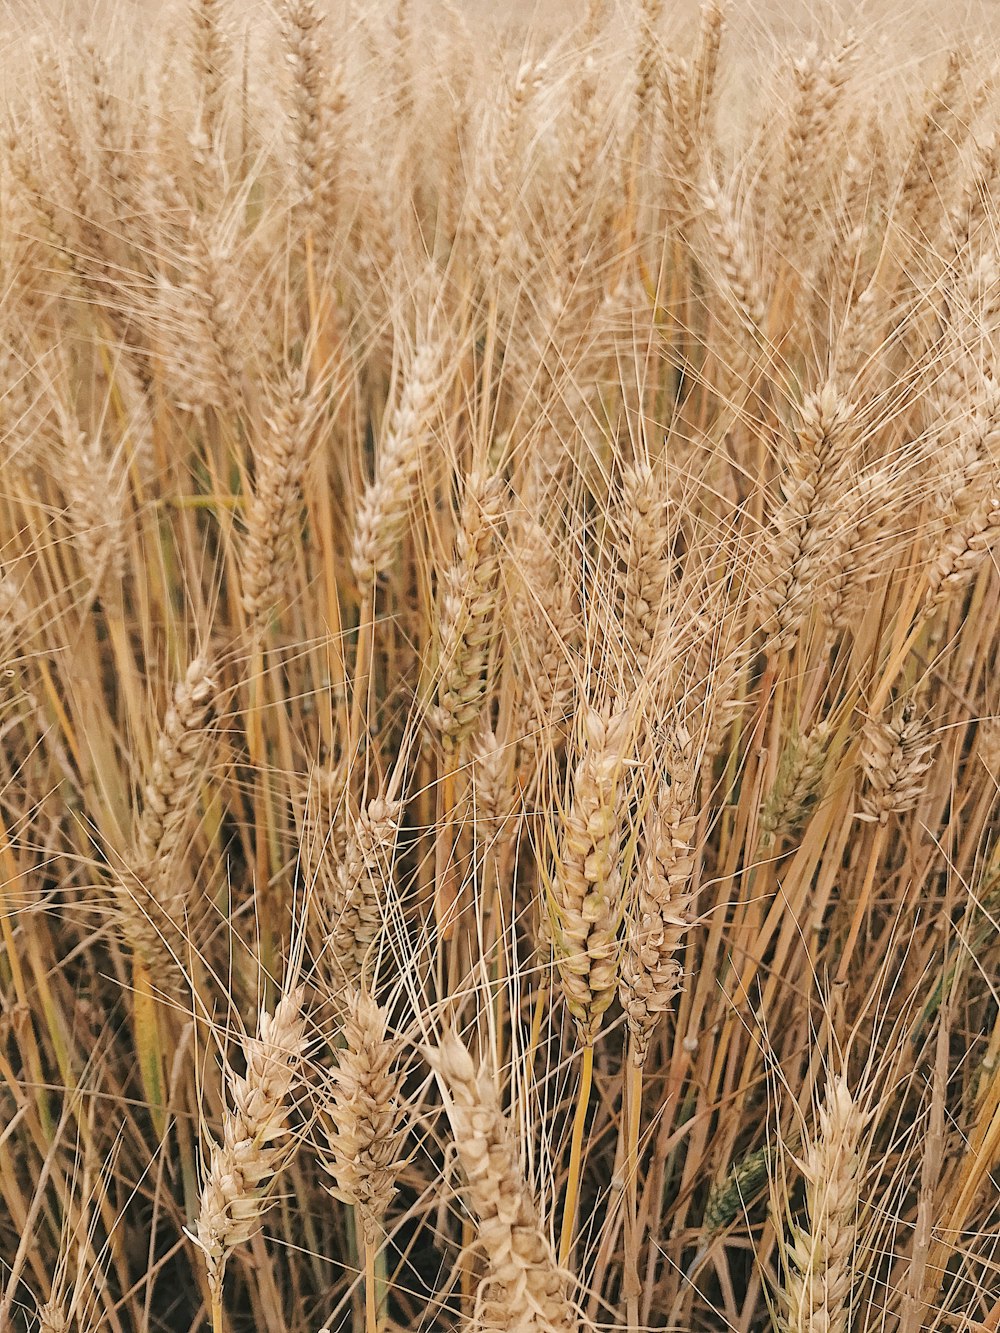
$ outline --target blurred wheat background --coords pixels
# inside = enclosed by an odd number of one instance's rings
[[[972,6],[667,7],[657,0],[504,9],[416,0],[322,8],[315,0],[189,0],[167,7],[113,4],[5,8],[0,242],[0,1333],[552,1332],[996,1333],[1000,1325],[1000,568],[1000,278],[996,16]]]

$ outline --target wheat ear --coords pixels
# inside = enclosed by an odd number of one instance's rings
[[[440,679],[435,719],[446,754],[456,751],[478,726],[483,700],[489,689],[488,670],[492,647],[500,567],[498,543],[498,530],[504,509],[505,483],[501,477],[475,473],[468,478],[453,560],[443,577],[440,610]]]
[[[351,559],[352,569],[360,587],[367,592],[390,565],[403,531],[418,477],[425,442],[433,421],[438,398],[444,387],[444,353],[440,341],[432,338],[423,343],[415,354],[398,403],[393,411],[379,451],[375,476],[359,501]]]
[[[267,421],[255,455],[255,480],[246,511],[246,533],[242,564],[242,598],[248,619],[258,630],[281,600],[294,554],[296,523],[302,506],[302,488],[314,437],[315,415],[303,374],[299,373],[283,385],[274,411]]]
[[[163,932],[182,929],[188,891],[185,879],[178,873],[178,855],[183,835],[208,764],[220,691],[214,667],[206,658],[197,657],[191,661],[183,680],[176,685],[160,731],[145,788],[142,813],[138,822],[129,875],[119,887],[118,900],[127,939],[148,969],[158,977],[163,971],[161,964],[167,960],[167,975],[173,974]]]
[[[282,34],[291,75],[289,101],[289,114],[301,201],[309,234],[314,240],[336,216],[341,151],[337,136],[337,121],[345,106],[340,69],[334,66],[324,26],[324,16],[314,0],[281,0],[280,15]]]
[[[190,12],[192,59],[199,86],[202,130],[212,150],[218,146],[221,134],[221,122],[225,100],[225,86],[232,55],[231,41],[224,23],[224,8],[222,0],[190,0]]]
[[[117,604],[126,567],[127,547],[126,478],[120,455],[116,452],[109,452],[98,437],[70,428],[62,457],[62,478],[68,501],[68,516],[80,554],[81,562],[93,596]]]
[[[576,689],[574,659],[579,627],[579,611],[572,582],[560,559],[557,542],[535,517],[526,514],[518,525],[511,566],[519,580],[512,600],[508,647],[519,664],[519,697],[512,733],[519,745],[518,767],[523,780],[544,767],[544,756],[571,713]]]
[[[572,800],[562,819],[554,885],[554,934],[557,960],[566,1001],[585,1045],[591,1045],[599,1031],[603,1015],[615,996],[619,949],[618,934],[623,908],[622,845],[626,748],[633,723],[626,709],[606,716],[587,706],[581,720],[583,748],[574,772]]]
[[[536,1206],[517,1159],[514,1134],[500,1107],[494,1083],[483,1070],[478,1075],[471,1056],[455,1031],[445,1033],[438,1048],[427,1055],[438,1078],[458,1155],[467,1179],[469,1201],[478,1223],[479,1241],[487,1257],[488,1268],[478,1326],[530,1333],[576,1330],[579,1326],[578,1316],[568,1296],[568,1276],[557,1264],[549,1238],[542,1229]]]
[[[868,719],[863,729],[860,754],[862,769],[867,780],[868,788],[862,798],[862,810],[870,818],[884,825],[892,814],[901,814],[914,808],[925,788],[927,772],[931,766],[934,743],[928,735],[925,721],[915,713],[913,705],[908,702],[896,708],[888,719]]]
[[[382,794],[373,798],[357,816],[348,815],[343,854],[337,858],[330,888],[330,900],[322,905],[323,914],[330,924],[323,950],[323,960],[330,978],[331,996],[338,997],[341,987],[358,985],[382,926],[384,910],[393,878],[393,860],[402,804]]]
[[[725,191],[714,177],[710,177],[703,186],[702,199],[704,226],[710,242],[717,275],[724,297],[728,299],[743,324],[752,335],[759,335],[766,325],[767,306],[758,272],[750,250],[745,232]]]
[[[992,544],[996,541],[1000,524],[1000,488],[985,495],[967,516],[944,534],[927,575],[925,597],[922,609],[923,616],[929,616],[959,594],[977,575],[988,559]]]
[[[336,1067],[329,1071],[320,1098],[321,1110],[319,1123],[324,1139],[320,1162],[334,1183],[329,1189],[336,1199],[358,1208],[367,1244],[377,1245],[382,1237],[383,1219],[395,1193],[404,1127],[400,1087],[403,1075],[394,1069],[399,1051],[398,1043],[387,1037],[387,1013],[365,991],[353,990],[346,997],[341,1046],[336,1051]]]
[[[304,990],[300,987],[283,996],[272,1015],[261,1012],[257,1036],[242,1042],[247,1071],[241,1077],[230,1068],[227,1073],[230,1106],[224,1111],[222,1141],[214,1144],[202,1189],[196,1235],[206,1260],[216,1333],[220,1333],[222,1288],[225,1266],[233,1250],[253,1237],[266,1206],[266,1193],[288,1152],[290,1099],[299,1082],[305,1042],[305,1024],[302,1014]]]
[[[666,769],[643,823],[643,846],[639,861],[632,908],[626,931],[619,990],[629,1029],[632,1061],[643,1065],[657,1021],[668,1008],[680,984],[682,973],[676,954],[690,925],[691,899],[690,887],[695,867],[693,844],[697,819],[695,766],[690,736],[680,728],[665,757]]]
[[[833,729],[831,719],[823,719],[802,736],[793,735],[782,753],[773,787],[765,799],[760,818],[760,829],[764,845],[768,846],[798,829],[804,821],[815,801],[821,785]]]
[[[855,1278],[853,1260],[860,1201],[859,1177],[862,1167],[862,1137],[867,1119],[854,1101],[844,1079],[837,1078],[828,1091],[825,1105],[819,1111],[819,1133],[807,1141],[799,1165],[806,1182],[807,1225],[794,1227],[785,1261],[785,1282],[779,1296],[783,1333],[845,1333],[849,1323]]]
[[[667,495],[662,479],[647,462],[624,468],[621,487],[622,523],[621,543],[625,553],[626,566],[621,591],[623,633],[634,660],[636,678],[642,680],[648,671],[659,627],[670,577],[669,538],[667,523]]]
[[[555,954],[566,1004],[575,1021],[582,1044],[581,1080],[573,1128],[559,1252],[560,1263],[566,1263],[572,1246],[582,1165],[583,1135],[592,1084],[594,1045],[605,1012],[613,1000],[617,983],[624,886],[622,864],[625,758],[633,721],[626,709],[606,716],[586,704],[581,718],[582,752],[574,771],[572,800],[562,819],[558,842],[552,908]]]
[[[833,381],[828,381],[819,392],[806,398],[787,448],[786,467],[781,483],[782,501],[774,513],[766,538],[765,567],[761,599],[763,625],[771,651],[792,648],[807,619],[824,570],[845,540],[847,525],[843,512],[845,472],[854,439],[852,405],[840,395]]]

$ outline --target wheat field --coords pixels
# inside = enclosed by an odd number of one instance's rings
[[[991,22],[958,26],[835,8],[775,21],[709,0],[684,23],[660,0],[608,0],[493,15],[439,0],[322,7],[318,0],[185,0],[160,14],[119,7],[49,24],[7,12],[0,205],[0,1333],[598,1333],[996,1333],[1000,1325],[1000,409],[1000,95]]]

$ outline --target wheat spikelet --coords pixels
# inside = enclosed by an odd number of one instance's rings
[[[467,479],[453,561],[442,577],[439,615],[440,633],[440,680],[434,720],[446,753],[456,751],[475,729],[489,686],[488,672],[493,639],[499,575],[498,528],[503,514],[506,487],[503,478],[475,472]]]
[[[862,810],[869,817],[884,825],[892,814],[902,814],[914,807],[923,793],[926,784],[925,777],[932,764],[933,741],[928,738],[925,721],[916,715],[912,703],[907,702],[898,706],[888,719],[868,718],[863,729],[860,755],[862,768],[869,787],[862,797]]]
[[[658,753],[656,762],[665,762],[668,771],[660,779],[651,805],[643,821],[643,844],[637,864],[634,898],[627,923],[619,987],[621,1003],[628,1022],[632,1058],[638,1066],[644,1064],[657,1020],[668,1008],[681,983],[682,971],[676,956],[690,923],[691,905],[690,887],[695,868],[693,846],[697,817],[695,794],[696,776],[690,736],[679,728],[662,759]]]
[[[297,374],[282,385],[274,411],[268,419],[255,456],[255,480],[246,511],[246,536],[241,566],[243,603],[249,622],[259,629],[282,598],[294,552],[295,527],[302,504],[302,487],[314,440],[315,409],[302,374]]]
[[[587,705],[580,720],[581,752],[574,769],[571,801],[561,821],[553,890],[554,939],[557,961],[567,1006],[575,1019],[584,1045],[593,1044],[604,1014],[613,999],[617,982],[619,946],[618,935],[623,909],[622,827],[625,801],[625,761],[633,721],[626,709],[604,716]]]
[[[404,1110],[400,1095],[402,1073],[393,1069],[399,1053],[398,1043],[387,1037],[387,1012],[362,991],[351,991],[346,998],[341,1043],[336,1050],[336,1067],[327,1071],[320,1095],[321,1114],[318,1122],[324,1138],[320,1163],[336,1184],[327,1187],[335,1198],[359,1209],[367,1242],[374,1246],[382,1240],[383,1220],[395,1194],[401,1146],[405,1131]]]
[[[300,987],[283,996],[272,1015],[261,1012],[257,1037],[243,1039],[246,1073],[241,1076],[228,1068],[226,1080],[231,1104],[224,1113],[222,1141],[213,1144],[208,1168],[203,1181],[196,1235],[205,1257],[213,1301],[220,1304],[225,1265],[232,1251],[249,1240],[257,1230],[266,1204],[265,1195],[288,1150],[290,1098],[301,1080],[301,1063],[305,1045],[305,1023],[301,1012],[304,992]]]
[[[450,1031],[428,1058],[438,1077],[458,1155],[467,1179],[469,1203],[477,1219],[479,1242],[489,1262],[479,1326],[507,1330],[511,1333],[544,1333],[557,1330],[577,1330],[579,1321],[568,1295],[568,1275],[559,1269],[549,1238],[542,1230],[535,1204],[519,1166],[511,1128],[500,1107],[494,1085],[484,1070],[478,1076],[472,1058],[456,1032]]]
[[[779,1296],[782,1329],[789,1333],[845,1333],[849,1323],[855,1279],[853,1262],[860,1197],[859,1177],[862,1167],[862,1137],[867,1119],[854,1101],[844,1079],[834,1079],[820,1110],[818,1134],[807,1140],[799,1166],[805,1178],[808,1226],[795,1226],[785,1260],[785,1282]]]

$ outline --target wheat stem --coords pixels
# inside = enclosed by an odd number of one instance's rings
[[[568,1261],[575,1235],[577,1207],[583,1167],[583,1139],[591,1092],[593,1076],[594,1046],[589,1042],[582,1049],[580,1084],[572,1132],[570,1160],[564,1200],[564,1208],[559,1250],[559,1263],[564,1266]]]
[[[378,1333],[378,1299],[375,1266],[376,1245],[366,1234],[364,1242],[365,1288],[366,1333]]]

